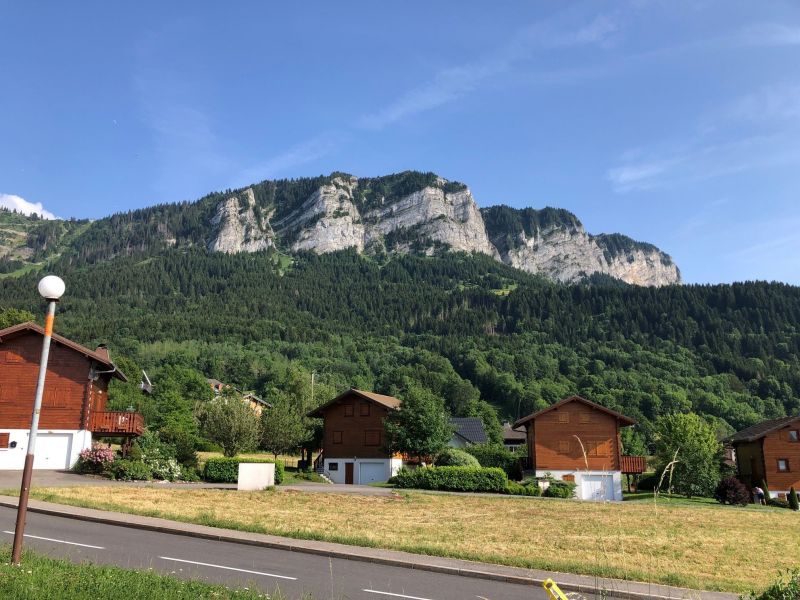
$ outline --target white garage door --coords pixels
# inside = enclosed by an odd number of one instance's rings
[[[584,475],[581,480],[582,492],[582,499],[589,500],[614,500],[613,476],[609,475]]]
[[[69,461],[71,446],[72,434],[40,434],[37,436],[35,450],[34,469],[66,469],[70,467]]]
[[[380,462],[376,463],[360,463],[360,474],[359,483],[363,485],[374,482],[383,482],[387,480],[386,469],[385,463]]]

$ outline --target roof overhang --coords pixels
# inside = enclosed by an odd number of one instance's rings
[[[573,402],[580,402],[591,408],[605,413],[615,418],[624,426],[631,426],[636,424],[635,420],[618,412],[586,399],[580,396],[574,395],[553,404],[537,412],[531,414],[518,420],[513,424],[512,429],[515,429],[520,426],[524,425],[549,412],[555,410],[564,405]]]

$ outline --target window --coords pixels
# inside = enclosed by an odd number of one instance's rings
[[[796,430],[792,430],[788,431],[788,440],[791,442],[796,442],[800,441],[800,431]]]
[[[6,432],[4,433],[0,433],[0,449],[5,449],[9,448],[9,443],[10,433]]]
[[[558,447],[559,449],[559,453],[564,454],[568,454],[570,451],[570,445],[571,447],[570,441],[566,440],[561,440],[563,441],[559,441]]]
[[[777,460],[777,468],[779,472],[787,472],[790,470],[789,467],[789,460],[785,458],[781,458]]]
[[[344,416],[347,417],[352,417],[354,414],[354,408],[352,404],[345,404],[344,407]]]
[[[569,423],[570,421],[570,416],[568,412],[564,411],[558,413],[558,422],[561,423]]]
[[[338,471],[338,462],[332,462],[328,464],[328,470],[331,471]]]
[[[580,412],[579,422],[582,423],[590,423],[590,413],[586,412],[582,412],[581,414]]]
[[[370,404],[365,402],[360,404],[360,416],[369,416],[370,414]]]
[[[364,446],[380,446],[380,430],[365,430],[364,435]]]
[[[332,434],[332,440],[333,444],[341,444],[342,442],[342,431],[333,431]]]
[[[600,443],[595,441],[590,441],[585,444],[585,449],[588,456],[599,456],[599,447]]]

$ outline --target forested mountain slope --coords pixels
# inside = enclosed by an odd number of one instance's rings
[[[323,254],[301,253],[290,259],[273,248],[253,253],[225,254],[192,247],[83,264],[63,256],[51,267],[67,281],[67,292],[59,308],[58,331],[84,343],[107,342],[130,370],[145,366],[156,380],[170,369],[186,369],[256,390],[267,396],[289,385],[306,395],[311,370],[318,372],[318,398],[350,385],[390,393],[410,381],[441,394],[455,415],[477,414],[494,421],[485,401],[498,409],[501,418],[514,418],[576,392],[640,420],[637,435],[649,439],[649,424],[659,415],[675,411],[696,411],[714,421],[722,434],[763,419],[800,411],[800,287],[763,283],[652,288],[614,285],[562,285],[507,266],[484,254],[448,253],[427,257],[410,254],[366,256],[353,249]],[[42,312],[35,288],[39,272],[0,281],[0,306]]]

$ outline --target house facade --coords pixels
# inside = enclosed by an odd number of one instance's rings
[[[528,453],[528,466],[538,478],[549,474],[557,479],[576,483],[576,497],[585,500],[622,500],[622,466],[620,428],[636,424],[633,419],[578,396],[572,396],[519,420],[513,424],[513,429],[525,428]]]
[[[133,437],[142,433],[144,420],[135,412],[106,412],[109,380],[113,377],[126,382],[125,375],[114,365],[105,346],[91,350],[54,333],[52,340],[45,383],[35,452],[34,469],[68,469],[75,463],[81,450],[91,447],[93,437]],[[0,470],[21,470],[24,466],[44,332],[36,323],[25,323],[0,330]]]
[[[386,481],[402,467],[402,458],[391,455],[387,450],[383,423],[388,414],[400,406],[400,399],[355,389],[350,389],[309,413],[309,417],[323,419],[323,436],[322,451],[315,462],[315,467],[335,483],[346,484],[364,484]]]
[[[731,436],[727,441],[734,449],[738,478],[751,490],[756,486],[761,486],[765,481],[771,497],[785,498],[792,486],[800,493],[800,415],[765,421],[745,429]]]

